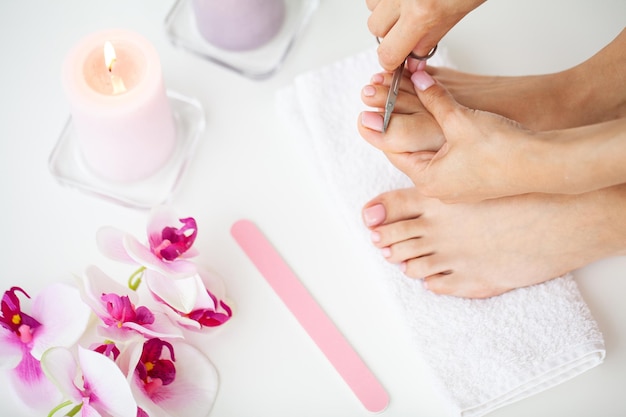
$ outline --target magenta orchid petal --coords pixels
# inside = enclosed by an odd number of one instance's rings
[[[101,318],[109,316],[106,307],[106,303],[102,302],[101,298],[103,294],[113,293],[122,296],[127,296],[132,304],[138,303],[138,297],[135,292],[115,281],[97,267],[93,266],[89,266],[86,270],[84,275],[82,293],[83,300],[94,312],[97,316]]]
[[[129,256],[124,246],[123,240],[126,233],[113,227],[107,226],[108,227],[103,227],[98,230],[96,236],[96,240],[98,248],[102,253],[110,259],[126,263],[134,264],[135,262],[133,258]]]
[[[154,269],[165,274],[172,274],[187,275],[195,273],[196,267],[193,262],[181,259],[172,262],[160,260],[150,249],[143,245],[136,239],[128,234],[124,240],[124,246],[128,253],[134,260],[137,263],[144,266],[149,269]]]
[[[48,411],[60,402],[62,398],[61,394],[57,388],[45,375],[42,369],[40,362],[35,358],[25,349],[24,353],[20,362],[10,373],[11,385],[16,394],[25,405],[34,410]]]
[[[89,404],[99,412],[106,415],[125,417],[136,417],[137,411],[137,404],[134,399],[133,395],[124,375],[116,364],[108,358],[96,352],[78,346],[78,361],[82,370],[85,390],[89,391]]]
[[[68,347],[74,344],[86,330],[90,316],[90,309],[81,299],[79,290],[72,286],[61,283],[56,283],[48,286],[41,291],[34,300],[32,307],[32,314],[43,324],[35,330],[31,353],[36,359],[40,359],[45,350],[54,346],[63,346]]]
[[[139,296],[133,291],[117,283],[94,265],[86,269],[84,280],[83,298],[105,325],[98,328],[98,332],[102,335],[113,340],[123,341],[133,337],[137,333],[152,337],[182,337],[182,331],[173,324],[164,313],[151,312],[146,306],[135,306]]]

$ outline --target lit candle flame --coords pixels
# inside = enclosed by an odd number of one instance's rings
[[[113,89],[113,94],[119,94],[125,92],[126,88],[122,79],[118,76],[113,73],[113,66],[117,59],[115,49],[110,41],[106,41],[104,45],[104,56],[105,64],[109,73]]]
[[[117,58],[116,55],[115,50],[111,42],[107,41],[106,41],[104,45],[104,54],[105,64],[109,72],[112,72],[112,69],[113,65]]]

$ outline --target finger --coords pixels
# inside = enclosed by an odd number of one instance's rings
[[[415,88],[410,78],[412,73],[407,70],[405,70],[402,77],[400,81],[399,90],[416,96]],[[373,75],[370,80],[371,84],[376,85],[383,85],[389,87],[391,84],[393,76],[393,73],[386,72],[382,72]]]
[[[381,0],[372,11],[372,12],[367,22],[368,28],[373,35],[380,38],[384,38],[390,30],[396,23],[400,16],[400,9],[396,5],[396,0]]]
[[[369,10],[371,11],[375,9],[380,2],[380,0],[366,0],[366,5],[368,9]]]
[[[414,85],[419,98],[427,111],[431,113],[439,125],[445,130],[446,120],[448,116],[463,108],[452,96],[447,89],[437,82],[425,71],[417,71],[410,77]]]
[[[396,23],[384,36],[377,50],[378,54],[379,62],[386,71],[391,71],[398,67],[409,55],[419,40],[425,34],[420,30],[414,30],[414,26],[403,27],[400,23]]]

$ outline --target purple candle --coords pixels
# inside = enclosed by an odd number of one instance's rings
[[[285,17],[285,5],[284,0],[192,0],[198,30],[207,41],[217,47],[228,50],[237,51],[243,51],[257,48],[267,43],[279,32]]]

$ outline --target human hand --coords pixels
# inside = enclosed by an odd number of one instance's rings
[[[434,80],[427,72],[419,70],[410,77],[403,80],[397,106],[386,134],[381,134],[382,116],[379,112],[364,112],[361,116],[359,132],[367,141],[384,152],[392,164],[406,174],[424,195],[450,203],[475,201],[529,192],[541,186],[541,174],[550,162],[538,149],[543,149],[537,134],[508,119],[492,113],[469,109],[459,104],[445,88]],[[383,107],[388,84],[387,75],[380,75],[385,80],[363,89],[364,103],[373,107]],[[414,88],[412,95],[408,88]],[[366,90],[375,94],[367,95]]]
[[[385,70],[391,71],[398,67],[412,51],[419,56],[426,56],[439,42],[448,31],[467,14],[486,0],[366,0],[368,9],[372,12],[368,20],[368,26],[371,33],[378,38],[382,38],[378,51],[379,62]]]

